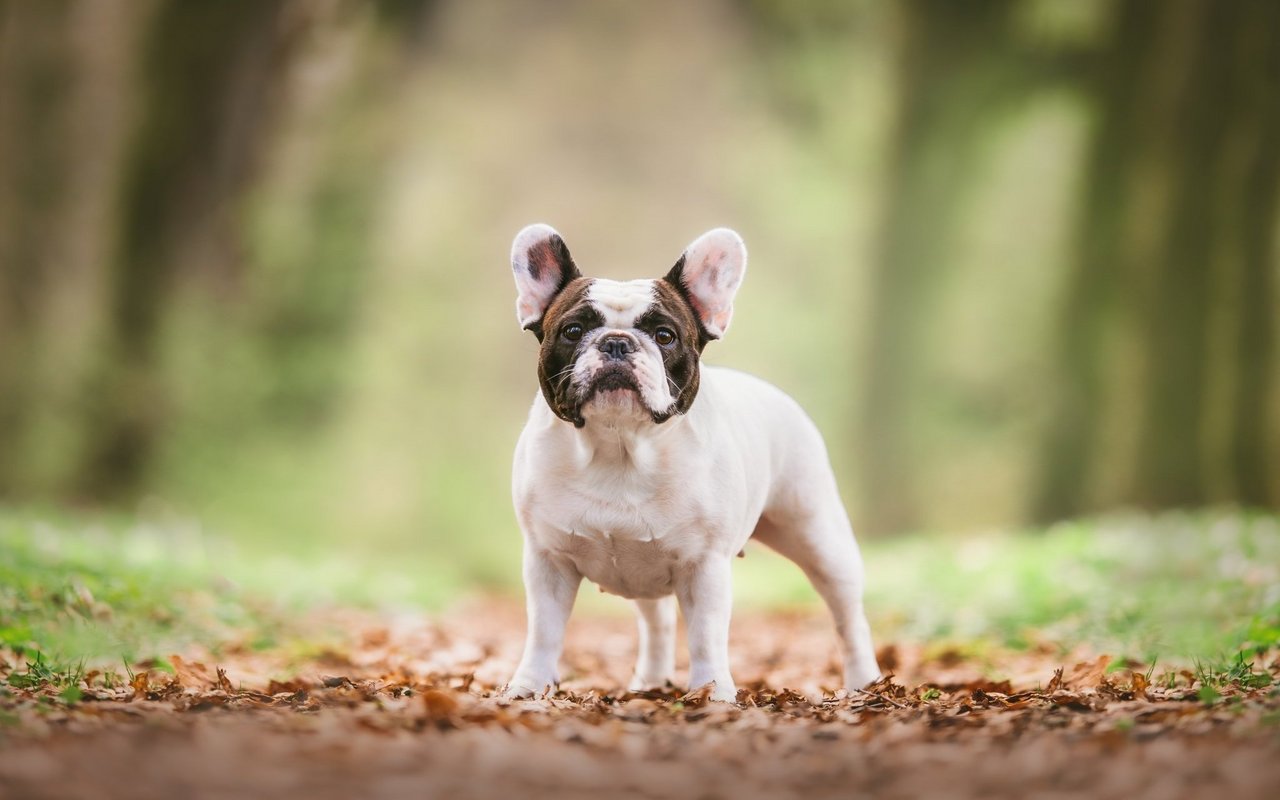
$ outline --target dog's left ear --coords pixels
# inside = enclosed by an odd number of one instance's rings
[[[511,263],[518,294],[516,307],[518,320],[523,328],[534,331],[541,338],[539,324],[546,310],[557,295],[573,280],[581,276],[561,236],[550,225],[534,224],[526,227],[517,234],[512,244]]]
[[[728,328],[733,312],[733,300],[745,273],[747,254],[743,241],[737,233],[727,228],[716,228],[704,234],[691,243],[664,279],[676,287],[690,304],[708,337],[713,339],[722,337]]]

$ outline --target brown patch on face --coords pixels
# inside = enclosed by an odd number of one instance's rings
[[[691,301],[682,290],[664,278],[654,282],[656,296],[655,309],[663,312],[677,325],[676,332],[680,335],[681,341],[694,343],[699,354],[709,339],[703,331]]]
[[[564,287],[547,308],[541,321],[541,330],[537,331],[541,340],[549,332],[557,331],[566,315],[579,306],[586,305],[585,296],[595,279],[579,277],[572,280]]]
[[[699,357],[708,339],[687,298],[676,286],[665,280],[654,281],[656,299],[654,305],[637,320],[636,327],[653,336],[658,328],[667,327],[677,334],[677,341],[668,347],[659,346],[666,373],[676,391],[673,412],[654,416],[655,422],[662,422],[674,414],[687,412],[697,394],[700,382]]]
[[[582,399],[573,385],[571,367],[575,362],[582,340],[575,342],[565,339],[561,334],[562,328],[572,322],[577,322],[587,330],[601,325],[603,321],[597,311],[584,298],[594,279],[578,277],[569,282],[550,304],[534,331],[541,343],[538,371],[541,390],[548,405],[557,416],[580,427],[586,423],[581,414]]]

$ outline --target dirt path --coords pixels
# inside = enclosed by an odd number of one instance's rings
[[[107,688],[101,676],[90,676],[77,703],[54,700],[55,689],[15,690],[0,696],[0,797],[307,797],[592,798],[621,796],[665,798],[1004,796],[1083,797],[1274,797],[1280,784],[1280,693],[1228,684],[1211,704],[1186,674],[1152,687],[1141,671],[1103,672],[1105,660],[1083,654],[991,654],[999,666],[956,653],[899,646],[882,651],[882,662],[896,673],[866,693],[837,693],[834,639],[821,616],[744,616],[735,621],[733,653],[742,690],[738,706],[705,703],[701,692],[636,695],[621,691],[635,646],[632,625],[624,618],[576,618],[571,628],[565,684],[555,697],[512,703],[492,696],[517,658],[523,621],[517,606],[490,604],[461,609],[444,620],[384,619],[348,613],[327,618],[349,632],[350,643],[294,664],[287,653],[224,652],[218,663],[196,651],[176,660],[177,676],[156,670],[136,673],[131,685]],[[1280,661],[1272,653],[1270,675],[1280,679]],[[14,668],[0,665],[0,680]]]

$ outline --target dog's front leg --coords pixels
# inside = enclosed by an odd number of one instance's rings
[[[690,688],[694,689],[714,681],[715,687],[710,697],[716,701],[736,702],[737,691],[728,664],[728,638],[732,604],[731,565],[730,558],[712,555],[695,565],[677,587],[677,598],[686,620],[690,660]]]
[[[527,602],[527,637],[522,659],[505,692],[506,696],[522,698],[546,691],[558,684],[557,669],[562,650],[565,630],[582,577],[571,563],[553,557],[526,542],[524,553],[523,572]]]

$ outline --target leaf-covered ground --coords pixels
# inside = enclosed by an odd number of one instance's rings
[[[838,693],[834,635],[802,574],[755,548],[735,564],[734,667],[742,692],[738,705],[707,704],[698,686],[643,696],[622,691],[634,657],[635,631],[626,609],[585,590],[570,628],[564,684],[555,696],[513,703],[495,697],[517,658],[525,624],[518,597],[518,548],[488,548],[481,563],[439,547],[314,546],[310,551],[284,540],[240,548],[176,521],[71,519],[0,511],[0,797],[683,797],[894,796],[1273,797],[1280,781],[1280,518],[1224,512],[1082,520],[1046,530],[866,541],[868,608],[889,679],[865,692]],[[493,586],[493,600],[459,601],[459,587]]]
[[[520,606],[507,600],[462,606],[441,617],[333,611],[299,624],[346,631],[319,652],[229,642],[216,655],[192,647],[161,662],[67,675],[8,649],[0,658],[0,797],[313,797],[582,798],[921,797],[1274,797],[1280,778],[1280,650],[1273,649],[1213,670],[1164,671],[1135,663],[1115,665],[1102,653],[1039,648],[974,652],[882,642],[880,663],[894,674],[864,692],[837,691],[835,639],[822,613],[746,613],[735,618],[732,653],[741,689],[737,705],[706,703],[704,690],[635,694],[622,690],[634,655],[634,627],[622,616],[578,615],[571,626],[564,683],[553,697],[511,702],[495,696],[518,656],[524,625]]]

